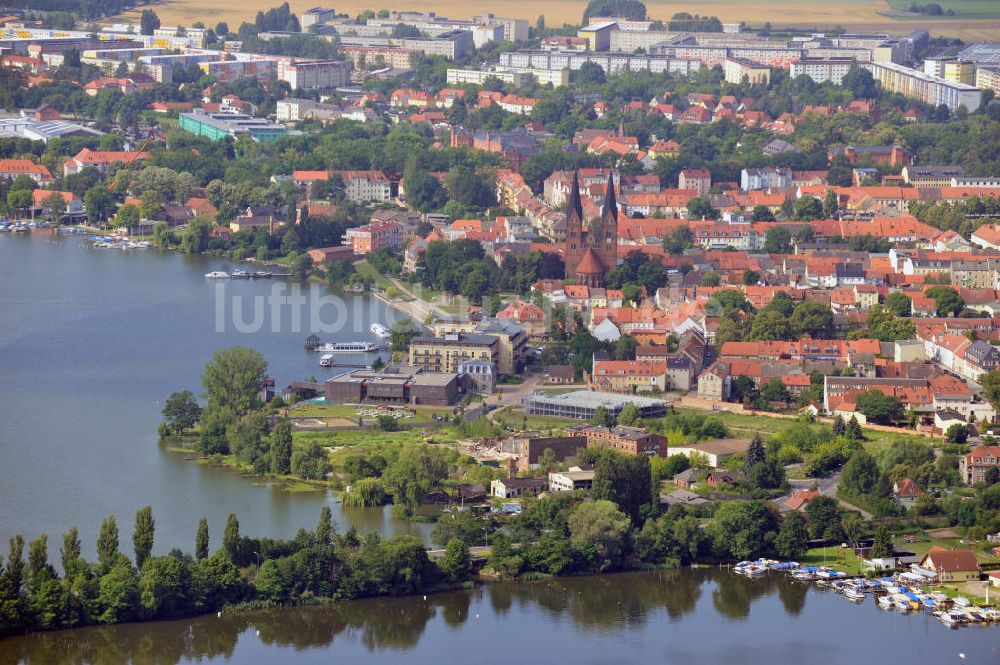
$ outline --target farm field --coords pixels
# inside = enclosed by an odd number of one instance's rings
[[[648,13],[652,19],[668,19],[673,13],[681,11],[719,16],[724,22],[745,22],[755,25],[768,21],[775,27],[827,27],[840,25],[855,31],[882,30],[901,33],[915,28],[930,28],[934,34],[959,37],[967,41],[1000,39],[1000,4],[992,0],[940,0],[941,7],[955,10],[955,17],[915,17],[886,15],[909,8],[910,0],[831,0],[822,4],[811,0],[766,0],[759,3],[741,0],[646,0]],[[580,22],[586,4],[585,0],[550,0],[533,6],[516,0],[496,0],[486,8],[461,0],[349,0],[335,5],[337,11],[355,15],[366,9],[377,10],[383,8],[416,11],[435,11],[438,15],[462,19],[487,10],[497,15],[523,18],[533,22],[541,13],[549,26]],[[252,21],[256,12],[280,4],[279,0],[162,0],[149,6],[159,14],[163,25],[187,25],[200,20],[208,27],[225,20],[234,31],[242,21]],[[308,0],[289,0],[297,15],[316,4]],[[116,17],[137,22],[141,8]]]

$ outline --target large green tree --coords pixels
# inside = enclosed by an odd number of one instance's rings
[[[259,352],[244,346],[233,346],[215,352],[212,360],[205,367],[202,377],[202,384],[208,400],[208,408],[212,410],[231,409],[239,417],[260,406],[260,397],[268,367],[266,360]]]
[[[136,567],[141,570],[146,560],[150,557],[154,543],[155,529],[155,521],[153,515],[151,506],[145,506],[136,513],[134,529],[132,538]]]

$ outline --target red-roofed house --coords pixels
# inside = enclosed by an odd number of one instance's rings
[[[595,361],[593,365],[593,373],[592,380],[596,389],[601,391],[622,392],[662,391],[667,389],[667,363],[654,361]]]
[[[112,164],[130,164],[138,160],[147,158],[149,153],[143,152],[111,151],[93,151],[88,148],[84,148],[64,163],[64,176],[78,173],[85,168],[95,168],[104,175]]]
[[[955,550],[934,546],[927,553],[919,565],[922,569],[936,572],[939,580],[943,582],[958,582],[979,580],[981,568],[974,552],[967,550]]]
[[[897,504],[909,509],[915,505],[917,497],[923,493],[917,484],[911,478],[905,478],[893,485],[893,495]]]
[[[20,176],[25,175],[29,177],[39,185],[46,185],[52,183],[54,180],[50,172],[44,165],[36,164],[32,161],[27,159],[0,159],[0,177],[9,180],[13,180]]]
[[[32,193],[33,208],[36,214],[43,214],[47,212],[49,207],[48,202],[49,198],[55,195],[59,196],[63,200],[65,207],[64,215],[72,217],[82,215],[84,211],[82,200],[72,192],[42,189],[35,189]]]

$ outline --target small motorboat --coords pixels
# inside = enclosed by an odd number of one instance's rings
[[[205,276],[206,279],[227,279],[231,276],[229,274],[223,271],[211,271],[213,272],[206,273]]]

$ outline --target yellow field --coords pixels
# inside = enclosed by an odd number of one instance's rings
[[[997,17],[988,19],[895,19],[879,14],[892,10],[886,0],[769,0],[761,2],[742,0],[645,0],[651,18],[667,19],[675,12],[682,11],[719,16],[723,22],[746,22],[757,25],[769,20],[773,26],[814,27],[840,25],[855,30],[878,30],[901,32],[920,27],[930,29],[933,35],[955,36],[967,40],[1000,40],[1000,1],[997,5]],[[487,10],[500,16],[524,17],[532,22],[543,13],[549,26],[580,22],[586,4],[585,0],[547,0],[537,3],[526,3],[521,0],[494,0],[485,6],[466,0],[342,0],[325,3],[338,11],[355,15],[365,9],[382,9],[433,11],[442,16],[462,19]],[[252,21],[257,11],[280,4],[281,0],[163,0],[153,7],[164,25],[188,25],[199,20],[211,28],[219,21],[226,21],[232,30],[236,30],[242,21]],[[315,0],[290,0],[290,5],[297,14],[320,3]],[[122,18],[138,22],[139,10],[123,14]]]

